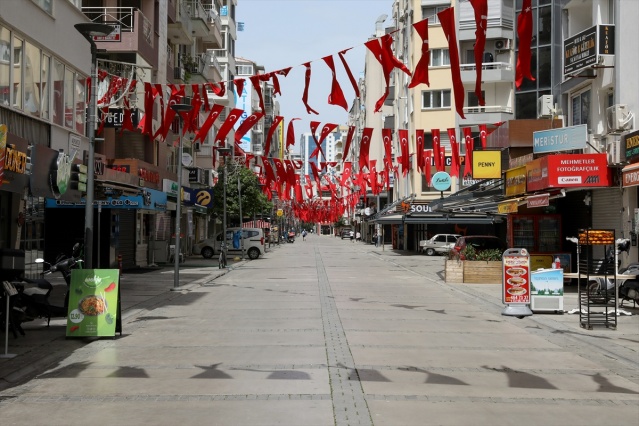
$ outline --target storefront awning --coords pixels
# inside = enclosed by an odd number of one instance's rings
[[[488,224],[499,223],[503,221],[505,217],[504,215],[483,213],[469,214],[448,213],[440,212],[438,213],[425,213],[405,215],[401,214],[394,214],[375,219],[373,222],[381,224],[444,224]]]
[[[404,215],[402,214],[392,214],[380,217],[379,217],[370,221],[381,224],[399,224],[403,223]]]

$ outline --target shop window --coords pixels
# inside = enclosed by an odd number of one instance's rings
[[[41,117],[46,120],[50,120],[50,107],[49,103],[50,99],[50,85],[48,84],[50,76],[50,65],[51,57],[43,53],[41,62],[42,70],[42,78],[40,84],[39,90],[41,94],[41,104],[40,102]]]
[[[74,88],[75,78],[74,73],[70,70],[66,68],[64,75],[64,126],[68,128],[74,128],[74,112],[75,108],[74,101]]]
[[[42,71],[41,62],[41,53],[40,49],[30,43],[26,42],[25,45],[24,96],[24,106],[25,112],[29,113],[34,116],[39,117],[40,115],[40,90],[42,77],[41,76]]]
[[[63,126],[64,108],[63,104],[64,92],[64,74],[65,70],[64,65],[60,62],[54,59],[54,64],[52,72],[53,84],[53,122],[58,125]]]
[[[11,47],[10,43],[11,37],[10,31],[6,28],[0,26],[0,104],[4,106],[10,106],[10,95]]]

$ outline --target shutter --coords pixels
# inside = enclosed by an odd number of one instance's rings
[[[126,132],[121,138],[119,132],[116,132],[115,149],[115,158],[135,158],[142,159],[146,158],[145,153],[145,148],[147,137],[138,132]]]
[[[620,210],[622,206],[622,193],[619,188],[610,188],[596,189],[592,191],[592,229],[608,229],[615,230],[615,238],[620,238],[622,234],[622,225],[620,217]],[[603,248],[600,250],[593,251],[593,257],[604,257]]]
[[[135,224],[136,210],[122,210],[118,212],[119,216],[119,225],[120,229],[119,238],[119,252],[122,256],[123,268],[128,269],[134,268],[136,265],[135,259],[136,251],[136,244],[135,237],[136,233]]]

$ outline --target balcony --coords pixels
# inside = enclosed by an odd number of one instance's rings
[[[134,7],[83,7],[82,11],[92,22],[109,23],[114,22],[119,24],[121,29],[121,41],[103,41],[99,42],[99,48],[108,50],[110,52],[134,52],[139,54],[151,65],[157,65],[157,55],[154,49],[154,33],[151,21],[138,9]]]
[[[513,65],[509,63],[501,62],[482,63],[482,82],[487,83],[500,83],[498,82],[513,84],[515,76]],[[474,84],[476,80],[476,68],[475,64],[460,64],[462,82],[465,84]]]
[[[173,83],[174,81],[174,68],[175,58],[173,50],[170,45],[167,45],[166,60],[166,73],[167,83]]]
[[[202,4],[199,0],[187,0],[184,1],[186,9],[190,12],[189,13],[193,30],[193,36],[199,38],[208,37],[210,30],[208,23],[209,20],[208,13],[205,9]]]
[[[222,80],[219,70],[219,66],[216,68],[213,61],[215,58],[208,53],[204,53],[191,57],[180,57],[180,62],[188,74],[190,74],[190,78],[186,77],[190,83],[202,83],[213,82]]]
[[[176,15],[175,22],[168,24],[168,37],[174,44],[191,45],[193,42],[193,28],[189,11],[184,2],[180,2],[179,5],[176,9]]]
[[[478,124],[493,123],[512,120],[514,119],[513,111],[512,107],[501,105],[487,105],[483,106],[476,106],[464,107],[463,109],[466,119],[465,123],[469,125]]]

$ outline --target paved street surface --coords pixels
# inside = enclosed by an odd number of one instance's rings
[[[577,315],[538,314],[524,319],[503,316],[499,285],[448,284],[443,282],[443,258],[401,253],[368,244],[312,234],[306,240],[274,247],[257,261],[233,262],[229,271],[218,270],[216,261],[191,257],[181,270],[179,291],[170,291],[174,277],[170,266],[145,273],[125,273],[122,280],[123,335],[112,339],[64,339],[64,320],[54,319],[49,329],[41,321],[25,324],[26,337],[9,338],[9,352],[18,354],[14,359],[0,359],[0,425],[13,425],[357,425],[639,425],[639,308],[626,309],[633,316],[620,316],[618,329],[580,329]],[[565,296],[565,310],[577,308],[577,297],[573,290]]]

